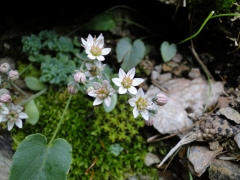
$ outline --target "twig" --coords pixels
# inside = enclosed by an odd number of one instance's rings
[[[214,81],[215,81],[213,77],[206,67],[201,60],[195,50],[192,40],[191,41],[191,48],[190,49],[195,57],[198,63],[199,63],[203,70],[206,74],[206,75],[212,79]]]

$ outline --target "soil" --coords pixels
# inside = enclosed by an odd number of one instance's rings
[[[75,30],[83,24],[95,16],[117,5],[122,5],[130,7],[139,13],[136,13],[123,7],[113,11],[123,18],[128,18],[150,30],[148,31],[124,22],[118,25],[120,28],[120,32],[106,32],[106,36],[110,37],[113,40],[107,44],[111,46],[116,46],[116,41],[124,36],[135,38],[147,37],[143,41],[156,46],[156,52],[149,55],[149,59],[154,60],[156,65],[162,63],[159,51],[160,44],[164,41],[175,43],[179,42],[193,34],[190,32],[196,32],[204,20],[194,10],[187,7],[179,7],[177,10],[175,5],[169,5],[156,1],[144,1],[133,4],[127,1],[115,1],[105,0],[107,1],[81,2],[73,4],[69,2],[59,2],[53,6],[44,3],[40,1],[34,5],[28,4],[15,4],[19,9],[13,12],[1,11],[2,15],[0,19],[0,58],[9,57],[18,60],[25,61],[26,57],[21,51],[22,46],[21,41],[21,37],[25,35],[36,34],[42,30],[54,30],[60,34],[65,35]],[[193,39],[195,49],[202,61],[213,76],[215,80],[224,82],[226,89],[232,89],[230,93],[234,94],[234,89],[240,85],[240,76],[239,72],[240,64],[240,56],[238,48],[231,39],[236,38],[236,42],[240,42],[238,38],[240,26],[240,20],[231,21],[232,17],[224,17],[220,19],[216,18],[209,21],[198,36]],[[165,176],[169,179],[188,179],[188,173],[183,163],[179,163],[179,158],[175,158],[165,174],[160,169],[159,174]],[[188,41],[178,46],[178,52],[182,54],[184,58],[189,59],[188,66],[202,68],[195,59],[189,48],[191,44]],[[73,36],[84,37],[91,33],[99,34],[99,32],[80,31],[73,34]],[[164,142],[172,146],[179,140],[176,137]],[[207,172],[200,177],[196,177],[193,179],[208,179]],[[116,61],[113,53],[108,63]],[[146,128],[146,131],[150,131],[153,135],[156,131],[151,128]],[[118,68],[117,63],[112,63],[113,67]],[[187,161],[185,158],[180,159],[181,162]],[[238,104],[235,109],[240,111]],[[191,17],[191,22],[188,18]],[[205,73],[201,70],[203,75]]]

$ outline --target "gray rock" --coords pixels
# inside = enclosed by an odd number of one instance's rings
[[[212,162],[215,157],[216,156],[218,152],[222,150],[222,147],[219,147],[219,149],[215,151],[212,151],[206,146],[195,145],[191,147],[189,157],[189,168],[192,174],[193,174],[199,177],[203,174]]]
[[[157,155],[151,153],[147,153],[145,157],[144,162],[146,165],[147,166],[151,166],[153,164],[161,162],[160,161],[160,160]]]
[[[240,178],[240,165],[233,162],[229,161],[214,159],[208,170],[209,174],[209,179],[212,180],[239,180]]]

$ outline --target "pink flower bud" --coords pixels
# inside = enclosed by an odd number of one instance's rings
[[[161,93],[159,93],[155,96],[154,101],[157,105],[162,106],[166,104],[168,100],[168,97],[165,95]]]
[[[0,72],[5,73],[6,73],[11,69],[9,64],[8,63],[4,63],[0,65]]]
[[[68,92],[73,95],[74,93],[75,95],[78,91],[77,85],[73,82],[72,82],[68,84]]]
[[[15,81],[13,80],[17,80],[19,78],[19,74],[17,70],[10,70],[8,76],[9,79]]]
[[[86,91],[87,94],[92,91],[95,90],[93,86],[91,86],[87,88]]]
[[[8,94],[2,94],[0,97],[0,102],[2,103],[6,103],[11,101],[12,100],[10,95]]]
[[[80,83],[85,83],[86,82],[86,78],[85,74],[79,71],[74,74],[74,78],[75,82]]]
[[[145,124],[148,126],[152,126],[154,122],[154,118],[150,118],[149,120],[144,120]]]

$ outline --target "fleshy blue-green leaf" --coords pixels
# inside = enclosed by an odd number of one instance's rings
[[[161,45],[160,49],[162,57],[164,62],[168,62],[169,61],[176,55],[177,49],[176,45],[174,43],[170,44],[166,41],[164,41]]]
[[[96,16],[87,23],[85,27],[85,30],[91,30],[100,31],[104,31],[113,30],[111,29],[115,28],[116,24],[115,15],[113,13],[107,12],[108,13],[104,13]]]
[[[133,68],[138,65],[143,58],[145,54],[145,50],[146,50],[144,43],[140,40],[139,39],[134,41],[132,45],[131,42],[132,41],[128,38],[123,38],[118,42],[117,47],[116,49],[118,62],[124,61],[123,62],[121,65],[122,68],[126,71],[127,71]]]
[[[46,85],[39,81],[40,80],[34,77],[30,76],[28,78],[27,76],[24,80],[28,88],[35,91],[39,91],[45,89],[46,87]]]
[[[67,175],[69,171],[71,162],[71,154],[72,148],[66,140],[58,138],[59,139],[55,139],[51,145],[47,145],[47,140],[45,136],[40,134],[34,134],[28,136],[21,142],[16,151],[13,157],[12,165],[10,171],[10,175],[9,180],[67,180]]]
[[[117,94],[113,94],[115,95],[111,96],[111,103],[109,107],[106,106],[104,102],[103,101],[103,106],[106,113],[107,111],[107,113],[112,111],[115,107],[117,102]]]
[[[129,53],[130,52],[132,47],[131,43],[131,39],[127,37],[120,39],[118,43],[117,44],[116,50],[117,56],[117,60],[119,63],[122,62],[127,53]]]
[[[25,106],[25,112],[28,116],[29,117],[25,120],[28,122],[33,125],[34,125],[38,122],[40,115],[40,113],[36,105],[34,100],[30,100]]]

